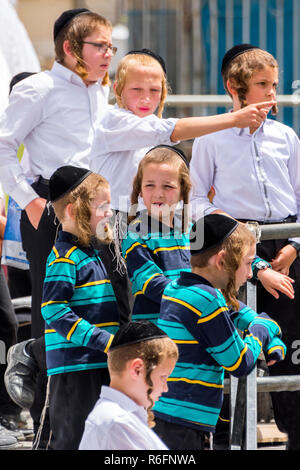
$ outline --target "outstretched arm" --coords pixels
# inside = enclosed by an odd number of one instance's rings
[[[178,120],[171,135],[171,141],[176,142],[183,140],[188,140],[225,129],[235,127],[241,128],[250,127],[255,127],[259,126],[261,122],[265,120],[270,108],[276,102],[270,101],[250,105],[237,111],[213,116],[203,117],[191,117],[183,118]]]

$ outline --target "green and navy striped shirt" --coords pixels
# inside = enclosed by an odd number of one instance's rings
[[[140,217],[130,224],[128,233],[122,244],[122,253],[126,262],[128,274],[132,284],[132,292],[135,298],[132,315],[132,320],[145,319],[156,322],[159,315],[161,299],[164,289],[169,282],[179,277],[181,270],[190,271],[190,254],[189,233],[182,233],[181,228],[175,229],[171,228],[148,216],[142,212]]]
[[[217,423],[223,399],[224,370],[236,376],[246,375],[251,371],[262,349],[267,349],[273,338],[277,337],[276,347],[281,348],[283,344],[279,338],[280,332],[279,326],[265,314],[259,315],[248,307],[242,304],[239,312],[229,312],[225,299],[220,291],[212,287],[207,280],[191,272],[182,272],[179,279],[171,282],[166,287],[163,294],[158,324],[179,347],[179,359],[173,371],[168,380],[168,392],[164,393],[156,403],[154,409],[155,415],[164,420],[206,431],[213,432]],[[248,330],[244,340],[239,334],[237,328],[242,331]]]
[[[91,247],[85,248],[74,244],[73,235],[67,232],[59,231],[58,239],[49,256],[47,262],[43,293],[42,314],[46,322],[45,331],[46,355],[48,376],[66,372],[107,367],[107,352],[115,333],[119,327],[119,313],[114,292],[105,268],[95,249]]]

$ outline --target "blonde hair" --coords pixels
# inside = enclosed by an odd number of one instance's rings
[[[68,40],[70,45],[71,51],[74,57],[77,61],[75,71],[84,81],[88,75],[82,55],[83,41],[97,30],[103,28],[107,28],[112,30],[112,26],[111,22],[102,16],[92,12],[86,12],[74,17],[58,35],[55,42],[55,47],[56,61],[64,65],[65,55],[63,47],[64,42]],[[110,81],[108,71],[102,81],[102,85],[109,85]]]
[[[79,244],[83,246],[89,246],[93,235],[90,222],[91,216],[91,204],[97,195],[100,189],[105,188],[109,188],[109,184],[107,180],[99,174],[92,173],[84,179],[82,183],[73,190],[69,192],[58,200],[52,203],[56,215],[59,221],[62,222],[64,218],[65,210],[68,204],[72,204],[72,208],[75,220],[77,231],[77,239]],[[107,244],[111,241],[110,231],[107,235]]]
[[[184,204],[182,212],[182,230],[186,232],[189,220],[185,209],[189,202],[189,194],[192,186],[189,173],[189,169],[181,157],[176,152],[171,149],[163,147],[158,147],[149,151],[139,163],[138,169],[133,181],[133,186],[131,196],[131,208],[137,207],[138,203],[138,199],[141,192],[144,169],[146,166],[152,163],[159,164],[168,164],[173,166],[178,169],[178,174],[180,186],[180,193]],[[128,219],[129,224],[135,217],[137,214],[133,214],[130,210],[130,215]]]
[[[138,65],[149,66],[153,66],[153,64],[157,64],[161,67],[162,79],[162,86],[161,97],[159,105],[157,112],[157,116],[161,118],[163,113],[165,101],[169,90],[169,86],[164,72],[161,66],[157,60],[147,54],[139,53],[129,54],[122,58],[118,65],[115,80],[115,94],[117,103],[119,107],[124,108],[122,101],[122,95],[123,89],[125,85],[127,75],[129,68]]]
[[[255,73],[262,70],[266,67],[278,68],[278,64],[275,58],[271,54],[264,50],[258,48],[246,51],[234,58],[225,69],[222,75],[224,87],[227,93],[231,96],[227,86],[228,79],[232,86],[237,92],[241,107],[247,106],[246,93],[247,95],[249,81]],[[272,109],[272,114],[275,115],[278,111],[277,105],[274,105]]]
[[[155,368],[165,360],[168,359],[173,359],[177,361],[179,354],[177,345],[168,336],[160,338],[153,339],[134,344],[122,346],[111,351],[108,351],[108,368],[110,373],[116,374],[120,375],[125,369],[127,362],[137,358],[142,359],[145,367],[145,379],[146,383],[149,387],[147,391],[147,397],[150,402],[150,405],[147,410],[148,414],[148,423],[149,427],[155,427],[154,416],[151,410],[154,404],[151,395],[153,388],[153,384],[151,378],[151,374]]]
[[[224,249],[224,258],[225,268],[229,276],[229,280],[227,286],[222,292],[226,300],[227,304],[231,306],[235,309],[239,309],[239,303],[237,299],[237,295],[235,278],[236,272],[240,266],[241,262],[246,250],[256,243],[256,239],[253,233],[243,224],[239,224],[232,234],[221,244],[206,252],[191,257],[191,266],[202,268],[207,266],[209,259],[220,251]]]

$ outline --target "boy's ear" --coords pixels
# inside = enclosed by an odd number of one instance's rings
[[[226,83],[227,89],[229,93],[233,96],[238,96],[238,94],[236,90],[233,86],[234,85],[230,82],[229,78]]]
[[[142,359],[140,358],[136,358],[132,360],[130,366],[130,371],[132,378],[137,378],[141,373],[144,369],[144,363]]]
[[[74,220],[75,216],[74,214],[73,205],[70,203],[66,206],[65,211],[65,218]]]
[[[63,48],[65,55],[69,57],[73,57],[73,55],[69,40],[65,40],[63,43]]]
[[[225,255],[225,253],[224,249],[221,249],[215,256],[215,263],[216,267],[220,270],[223,270],[225,265],[224,259]]]

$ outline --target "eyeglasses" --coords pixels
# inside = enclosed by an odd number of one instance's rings
[[[117,51],[117,47],[100,42],[99,43],[87,41],[83,41],[83,44],[88,44],[92,45],[97,48],[100,53],[105,54],[108,50],[109,49],[111,51],[112,55],[115,55]]]

